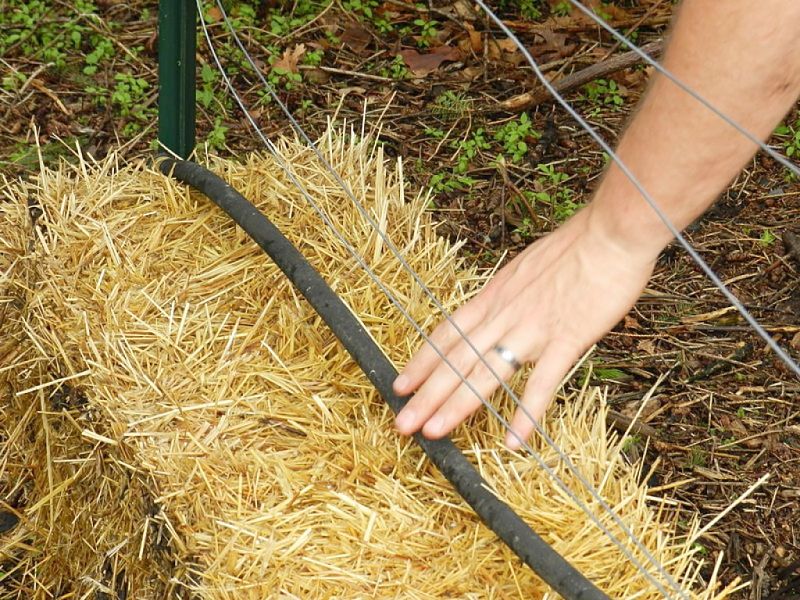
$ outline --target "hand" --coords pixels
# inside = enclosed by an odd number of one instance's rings
[[[535,366],[525,388],[522,403],[533,418],[541,418],[563,378],[582,353],[609,331],[633,306],[652,273],[654,263],[652,253],[639,257],[602,231],[592,219],[591,204],[556,231],[533,244],[497,273],[481,292],[451,316],[498,375],[508,380],[515,368],[492,349],[498,344],[511,351],[520,362],[534,362]],[[449,433],[480,406],[481,402],[427,343],[412,358],[395,381],[394,390],[401,395],[416,393],[396,418],[396,427],[403,435],[420,431],[428,438],[437,439]],[[465,376],[485,399],[501,385],[451,324],[445,321],[434,330],[429,338]],[[518,407],[510,426],[523,441],[529,437],[535,426]],[[509,432],[505,444],[512,449],[520,448],[519,440]]]

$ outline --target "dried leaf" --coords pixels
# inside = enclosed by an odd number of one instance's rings
[[[794,349],[796,350],[800,350],[800,332],[799,332],[795,334],[790,342],[790,346]]]
[[[355,23],[346,28],[341,37],[341,41],[353,51],[357,54],[362,54],[367,48],[371,41],[371,37],[368,31],[359,24]]]
[[[654,355],[656,352],[656,346],[655,342],[651,339],[647,339],[640,341],[637,345],[638,349],[643,352],[649,355]]]
[[[287,48],[284,52],[282,58],[277,61],[273,64],[273,68],[280,69],[287,72],[298,73],[298,63],[306,52],[306,47],[303,43],[295,45],[293,49]]]
[[[206,12],[206,16],[210,22],[218,22],[222,20],[223,16],[221,11],[218,6],[213,6]]]
[[[536,42],[531,50],[537,60],[547,62],[570,56],[575,53],[578,47],[576,40],[572,37],[562,33],[558,33],[550,29],[542,29],[538,34]]]
[[[624,328],[634,330],[641,330],[641,325],[635,317],[629,315],[625,315],[623,322]]]
[[[483,47],[483,42],[481,34],[475,30],[474,26],[470,22],[465,22],[464,27],[467,31],[469,35],[469,41],[471,48],[472,52],[478,53],[482,51]]]
[[[415,77],[424,77],[437,69],[444,61],[456,61],[461,58],[461,54],[457,48],[448,46],[441,46],[431,50],[431,52],[422,55],[413,49],[408,49],[400,51],[399,55],[403,57],[406,65],[411,71]]]

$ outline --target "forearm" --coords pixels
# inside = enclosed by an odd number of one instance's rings
[[[749,0],[685,0],[680,10],[663,65],[708,101],[759,138],[766,139],[800,93],[800,45],[796,34],[800,29],[800,3],[796,0],[771,0],[760,2]],[[618,155],[680,230],[700,216],[744,166],[757,149],[755,145],[662,75],[658,75],[619,145]],[[597,192],[590,208],[594,225],[619,241],[626,251],[634,251],[648,260],[653,259],[673,237],[618,166],[611,166]]]

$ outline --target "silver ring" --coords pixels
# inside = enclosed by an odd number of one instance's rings
[[[498,344],[492,348],[500,357],[504,361],[512,367],[515,371],[521,369],[523,365],[520,362],[512,351],[505,347]]]

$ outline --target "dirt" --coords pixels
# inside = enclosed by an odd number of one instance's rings
[[[328,118],[359,123],[365,113],[372,121],[385,111],[380,139],[388,155],[403,156],[412,189],[439,186],[431,204],[446,236],[466,241],[465,256],[483,268],[512,255],[556,226],[567,210],[588,201],[602,171],[605,157],[551,99],[527,109],[528,130],[517,112],[503,110],[502,104],[537,86],[518,53],[466,2],[435,2],[429,6],[391,0],[373,4],[370,12],[334,5],[312,21],[271,37],[262,31],[274,26],[274,16],[297,13],[301,3],[257,2],[243,39],[266,72],[271,58],[302,81],[278,77],[279,94],[311,134],[324,130]],[[632,459],[643,455],[653,471],[648,483],[674,498],[678,510],[708,523],[767,473],[769,477],[704,535],[697,550],[708,556],[708,574],[721,551],[720,579],[740,578],[753,584],[742,598],[800,598],[800,409],[796,401],[800,383],[732,309],[682,250],[673,244],[662,253],[655,275],[637,306],[600,344],[592,357],[592,383],[608,386],[617,427],[624,427],[648,392],[653,393],[627,448]],[[98,157],[117,150],[126,158],[152,155],[156,104],[156,2],[97,0],[96,19],[83,19],[90,30],[59,67],[13,43],[3,54],[3,71],[19,73],[18,82],[0,93],[0,169],[5,178],[25,177],[62,156],[69,160],[78,143],[84,155]],[[793,234],[800,234],[800,188],[774,160],[758,155],[710,212],[688,230],[688,238],[780,345],[800,357],[800,254]],[[584,18],[554,14],[558,3],[506,2],[499,12],[555,79],[626,52]],[[604,76],[604,89],[578,87],[566,95],[613,142],[645,87],[649,71],[637,65]],[[236,157],[261,147],[240,111],[225,97],[221,82],[206,73],[198,85],[212,95],[198,109],[198,140],[216,145],[215,151]],[[210,11],[208,21],[238,90],[267,135],[290,130],[274,103],[263,101],[259,81],[241,65],[217,13]],[[643,44],[664,38],[672,3],[642,0],[600,6],[611,22]],[[106,103],[98,102],[99,89],[119,91],[119,72],[147,82],[129,105],[108,93]],[[516,123],[527,149],[516,163],[495,135],[509,123]],[[88,56],[104,38],[114,47],[92,75],[84,73]],[[42,23],[59,23],[77,14],[71,2],[54,3]],[[204,43],[198,50],[199,71],[211,61]],[[481,128],[487,141],[464,160]],[[535,18],[522,13],[533,4],[544,13]],[[436,21],[435,35],[416,22]],[[558,176],[548,175],[541,165],[552,165]],[[0,20],[2,36],[14,28]],[[306,57],[322,50],[320,62]],[[585,369],[569,385],[580,385]],[[503,166],[494,159],[505,151]]]

